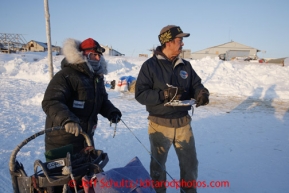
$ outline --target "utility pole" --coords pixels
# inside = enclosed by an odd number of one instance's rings
[[[46,32],[47,40],[48,56],[48,61],[49,69],[50,79],[52,79],[54,74],[53,71],[52,54],[51,47],[51,43],[50,26],[50,16],[49,11],[48,0],[44,0],[45,17],[46,23]]]

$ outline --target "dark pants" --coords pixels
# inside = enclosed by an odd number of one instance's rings
[[[149,125],[148,130],[151,147],[151,151],[152,155],[150,166],[150,174],[152,179],[155,183],[155,188],[156,192],[161,193],[166,193],[166,188],[165,184],[166,180],[166,172],[162,169],[166,169],[165,165],[170,147],[173,143],[179,161],[180,175],[180,181],[183,181],[183,186],[181,192],[192,193],[196,193],[196,187],[186,187],[185,184],[193,184],[188,182],[196,181],[198,172],[198,162],[197,158],[194,138],[192,130],[190,124],[177,128],[171,128],[159,125],[149,120]],[[161,187],[158,186],[162,183]]]

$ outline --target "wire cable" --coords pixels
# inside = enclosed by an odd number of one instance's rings
[[[161,168],[162,170],[166,172],[166,173],[176,185],[178,183],[173,178],[166,170],[159,162],[152,154],[145,146],[140,140],[134,133],[126,124],[121,118],[122,123],[127,127],[127,128],[134,136],[139,142],[146,150],[149,154],[151,157],[152,158],[154,159]],[[181,192],[185,193],[185,191],[180,187]]]

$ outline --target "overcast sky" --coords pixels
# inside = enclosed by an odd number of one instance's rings
[[[194,0],[181,0],[177,1],[167,0],[91,0],[49,0],[49,8],[51,24],[51,40],[53,45],[62,46],[63,41],[67,38],[74,38],[82,41],[89,37],[96,39],[101,44],[107,45],[128,56],[137,56],[141,53],[148,54],[151,47],[159,45],[158,39],[158,35],[163,26],[172,24],[180,26],[183,31],[191,34],[191,36],[183,40],[185,44],[184,49],[189,49],[193,52],[226,43],[232,40],[261,50],[266,51],[266,53],[259,53],[258,57],[272,58],[289,57],[289,0],[217,0],[219,1],[209,0],[196,1]],[[13,33],[22,34],[27,41],[34,40],[43,42],[47,42],[44,9],[44,0],[6,0],[1,2],[0,7],[0,33]]]

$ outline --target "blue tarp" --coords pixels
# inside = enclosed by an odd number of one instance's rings
[[[123,76],[119,78],[121,79],[119,80],[123,80],[121,81],[126,80],[129,85],[133,80],[136,80],[136,78],[132,76]]]
[[[116,168],[100,173],[94,175],[95,180],[93,186],[94,192],[101,193],[121,193],[119,192],[126,193],[155,193],[155,191],[152,187],[152,181],[149,174],[140,161],[136,156],[124,167]]]

